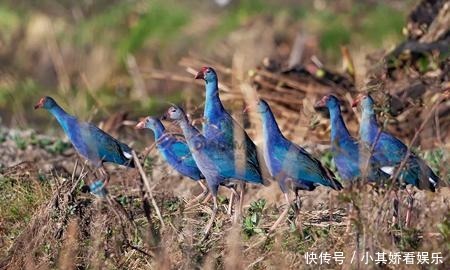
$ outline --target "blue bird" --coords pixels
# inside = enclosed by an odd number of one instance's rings
[[[264,100],[260,100],[257,105],[257,110],[261,117],[262,121],[264,144],[264,157],[271,176],[277,180],[281,190],[284,194],[287,205],[289,206],[288,187],[294,190],[298,200],[298,190],[304,190],[311,191],[320,185],[332,188],[336,190],[341,190],[342,186],[335,178],[332,172],[321,164],[320,161],[313,157],[304,149],[285,138],[278,126],[274,116],[268,104]],[[270,230],[274,230],[285,216],[287,215],[289,208],[288,206]]]
[[[213,213],[205,229],[205,235],[207,235],[214,221],[217,210],[217,194],[219,185],[223,185],[227,186],[234,175],[234,153],[232,147],[218,144],[215,140],[210,141],[198,130],[192,125],[190,123],[186,115],[182,109],[176,106],[171,106],[166,113],[165,118],[173,120],[181,127],[191,153],[199,169],[205,177],[210,192],[213,198],[214,207],[213,208]]]
[[[119,141],[97,127],[89,123],[79,121],[78,119],[64,111],[56,102],[53,98],[47,96],[40,99],[38,103],[34,107],[35,109],[42,108],[46,109],[55,117],[76,150],[81,156],[90,161],[93,166],[105,177],[103,180],[103,187],[105,187],[109,180],[109,175],[103,167],[103,162],[109,162],[134,168],[134,164],[132,154],[132,149],[127,145]],[[99,190],[98,183],[94,183],[91,187],[95,187],[95,190]],[[101,190],[98,194],[104,194]]]
[[[372,154],[382,171],[392,176],[404,159],[405,165],[400,172],[398,179],[405,183],[413,185],[420,189],[427,189],[434,192],[439,182],[439,178],[432,170],[422,159],[412,152],[407,157],[408,148],[405,144],[395,137],[387,132],[383,131],[378,125],[374,108],[374,101],[369,95],[359,95],[353,102],[354,107],[361,103],[362,115],[360,130],[360,134],[361,140],[369,149],[373,149]]]
[[[345,181],[355,181],[361,178],[361,167],[365,168],[364,158],[360,156],[360,149],[359,144],[356,139],[351,136],[342,117],[341,112],[339,99],[333,95],[326,95],[320,100],[314,106],[317,111],[321,111],[325,110],[329,113],[331,125],[331,133],[330,137],[331,145],[331,152],[338,171],[341,177]],[[370,160],[370,166],[367,166],[367,179],[372,182],[380,182],[389,178],[389,176],[378,168],[374,167],[373,160]]]
[[[206,96],[204,112],[204,116],[203,135],[209,140],[215,140],[226,147],[231,146],[238,152],[235,156],[235,163],[237,168],[233,177],[234,178],[253,183],[263,183],[263,179],[261,173],[257,153],[257,149],[255,145],[243,128],[239,125],[225,109],[219,97],[218,78],[216,73],[212,67],[204,67],[196,74],[195,79],[203,79],[205,82]]]
[[[136,126],[137,129],[142,129],[146,128],[152,130],[154,134],[156,147],[165,161],[173,168],[181,174],[188,177],[193,180],[198,182],[202,188],[203,192],[193,201],[196,201],[205,196],[208,192],[206,187],[200,180],[205,178],[197,166],[187,144],[183,139],[168,132],[160,120],[152,117],[146,117],[145,119],[139,122]]]

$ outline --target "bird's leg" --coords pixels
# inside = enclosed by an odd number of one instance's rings
[[[298,188],[295,192],[295,205],[296,215],[298,215],[300,211],[302,203],[300,199],[299,192]]]
[[[392,225],[392,226],[396,226],[394,225],[397,224],[399,215],[399,201],[397,192],[394,192],[393,208]]]
[[[234,203],[235,199],[233,198],[237,197],[239,200],[239,195],[236,190],[235,185],[234,185],[229,186],[229,187],[231,191],[229,205],[228,209],[227,214],[231,216],[232,212],[232,210]]]
[[[196,203],[206,196],[208,193],[209,192],[206,186],[201,181],[198,181],[199,184],[202,188],[202,193],[186,203],[187,208],[188,207]]]
[[[235,192],[233,187],[229,188],[231,189],[231,195],[230,193],[229,203],[228,207],[227,214],[231,216],[232,212],[233,203],[234,199],[234,196]]]
[[[244,196],[246,188],[246,183],[242,183],[241,186],[239,197],[239,202],[238,213],[237,218],[240,218],[242,214],[243,208]]]
[[[414,201],[413,194],[410,194],[409,192],[407,200],[408,202],[408,206],[406,214],[405,225],[406,228],[407,226],[407,229],[410,225],[411,218],[413,206]]]
[[[205,226],[204,235],[204,239],[206,238],[209,233],[211,229],[216,216],[217,211],[218,207],[217,203],[217,199],[216,195],[213,195],[213,210],[210,218],[206,227]]]
[[[234,197],[237,197],[237,200],[240,202],[241,201],[240,196],[236,190],[235,186],[231,187],[232,194],[234,194]],[[235,210],[235,214],[232,220],[233,224],[235,222],[237,222],[239,215],[240,217],[239,208],[236,212]],[[231,203],[229,210],[230,208],[230,216],[231,214],[231,207],[234,205],[232,204]]]
[[[298,229],[301,233],[302,231],[302,226],[301,220],[296,220],[298,219],[300,215],[300,211],[302,202],[301,202],[299,194],[299,190],[297,188],[295,191],[295,215],[296,215],[295,219],[297,226]]]
[[[103,175],[104,177],[103,182],[102,189],[107,187],[106,186],[108,185],[110,177],[109,175],[103,166],[102,166],[98,169],[102,176]]]
[[[213,194],[209,193],[208,194],[204,200],[203,199],[202,203],[205,204],[211,199],[212,195]]]
[[[290,201],[287,193],[284,193],[286,204],[286,208],[279,217],[269,230],[269,232],[273,232],[278,226],[284,218],[285,218],[289,211],[290,205]]]

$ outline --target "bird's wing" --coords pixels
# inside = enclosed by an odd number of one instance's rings
[[[89,123],[80,123],[80,130],[83,138],[91,152],[103,161],[117,163],[123,165],[128,165],[132,166],[132,149],[127,145],[119,141],[97,127]]]
[[[388,133],[382,132],[375,147],[375,153],[382,153],[387,160],[392,164],[396,164],[400,163],[403,159],[407,152],[407,148],[405,144],[395,137]]]
[[[186,143],[180,140],[178,140],[175,142],[170,146],[172,151],[178,162],[180,164],[189,168],[194,169],[198,169],[197,165],[194,159],[193,158],[188,146]]]
[[[305,149],[291,142],[290,142],[283,147],[277,147],[276,146],[274,156],[285,157],[280,159],[282,162],[283,171],[292,178],[304,181],[307,181],[326,186],[335,187],[339,190],[342,185],[335,183],[334,176],[332,172],[321,164],[319,160],[310,155]]]

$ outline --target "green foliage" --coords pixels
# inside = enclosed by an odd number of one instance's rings
[[[121,32],[120,30],[124,30],[126,25],[126,18],[132,10],[133,5],[126,1],[119,1],[114,3],[103,9],[96,14],[84,20],[76,27],[74,36],[73,37],[73,41],[81,46],[94,42],[110,42],[115,46],[119,37],[117,34]],[[114,32],[118,33],[114,34]]]
[[[350,28],[345,23],[345,19],[341,17],[330,14],[324,14],[323,18],[323,22],[327,24],[327,25],[322,32],[320,36],[320,46],[322,50],[326,53],[330,53],[332,51],[338,52],[341,45],[349,44],[351,37]]]
[[[26,225],[30,219],[34,209],[35,209],[43,202],[44,202],[49,193],[49,186],[43,182],[39,184],[31,179],[18,179],[8,178],[0,176],[0,217],[2,218],[3,228],[7,228],[5,235],[8,237],[13,237],[20,232],[19,227]]]
[[[152,1],[147,10],[139,19],[137,23],[131,28],[128,35],[123,40],[119,47],[119,59],[124,59],[128,53],[132,53],[141,48],[146,40],[150,38],[154,38],[161,42],[169,41],[173,37],[178,34],[180,30],[189,20],[189,12],[181,7],[180,5],[170,5],[170,3],[159,1]]]
[[[14,135],[12,139],[13,139],[16,145],[16,147],[20,149],[21,150],[25,150],[28,145],[28,141],[26,139],[19,135]]]
[[[329,235],[329,229],[325,228],[310,226],[303,226],[301,230],[292,230],[283,234],[283,240],[282,245],[283,249],[288,250],[292,252],[303,254],[311,249],[311,247],[316,241],[320,241],[322,239],[327,239]]]
[[[180,207],[182,202],[180,199],[176,198],[170,198],[169,200],[165,200],[164,203],[164,209],[170,213],[173,213],[178,211]]]
[[[447,164],[448,164],[448,153],[446,156],[445,149],[443,148],[437,148],[433,150],[423,151],[416,151],[417,154],[418,152],[421,156],[426,162],[441,179],[443,181],[447,182],[447,184],[450,184],[450,170],[444,166],[442,165]]]
[[[389,6],[384,4],[380,4],[370,9],[370,11],[364,14],[361,26],[362,39],[368,41],[372,44],[376,46],[381,46],[385,40],[390,39],[396,40],[400,39],[402,35],[401,33],[402,29],[405,24],[405,16],[399,11]]]
[[[245,0],[243,1],[239,1],[237,5],[223,16],[221,20],[219,25],[209,33],[209,39],[214,40],[218,38],[221,38],[228,34],[232,31],[236,29],[245,22],[252,16],[259,14],[267,14],[265,13],[273,14],[281,9],[275,5],[274,7],[269,3],[265,3],[260,0]]]
[[[398,230],[394,232],[394,236],[395,244],[396,242],[398,248],[403,251],[418,250],[422,241],[422,232],[419,230],[412,228],[399,228]]]
[[[150,155],[146,157],[144,161],[143,168],[146,173],[151,175],[153,170],[154,158]]]
[[[20,24],[21,16],[15,11],[5,6],[1,5],[0,6],[0,40],[3,39],[10,40],[12,37],[14,33],[18,28]]]
[[[61,154],[65,151],[71,147],[71,143],[65,142],[60,139],[53,140],[47,137],[37,137],[35,133],[32,133],[29,138],[22,138],[26,143],[27,144],[35,145],[43,149],[52,154]]]
[[[243,231],[246,236],[248,238],[256,234],[262,234],[265,232],[259,226],[265,205],[266,205],[266,200],[264,199],[258,199],[258,200],[251,203],[246,216],[244,217],[243,224]]]

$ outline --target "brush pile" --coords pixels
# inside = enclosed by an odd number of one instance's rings
[[[351,53],[346,47],[342,47],[342,55],[343,71],[335,71],[328,69],[314,54],[314,49],[309,45],[307,36],[297,35],[288,54],[282,55],[279,48],[274,48],[273,57],[264,59],[259,66],[249,71],[244,77],[249,79],[257,91],[260,98],[268,100],[287,135],[295,134],[297,140],[302,141],[299,135],[318,142],[325,142],[327,137],[326,123],[320,124],[312,108],[313,103],[324,95],[332,93],[347,101],[343,107],[344,116],[350,130],[356,133],[358,126],[357,118],[350,106],[351,101],[357,92],[370,92],[377,100],[388,130],[406,141],[410,141],[420,126],[426,123],[416,143],[426,149],[450,143],[450,101],[444,99],[432,113],[430,110],[441,94],[448,92],[450,88],[449,76],[450,72],[450,3],[443,1],[428,1],[424,0],[411,13],[404,31],[407,39],[390,52],[379,52],[366,56],[366,63],[364,67],[354,65]],[[203,65],[214,65],[221,75],[222,100],[229,100],[231,108],[239,100],[243,101],[244,97],[239,83],[243,77],[233,63],[233,68],[222,67],[216,63],[188,58],[182,60],[180,64],[188,68]]]

